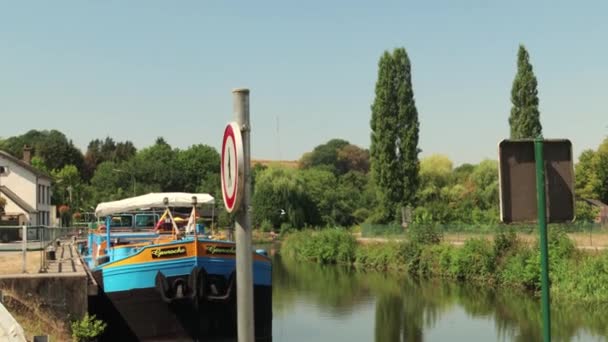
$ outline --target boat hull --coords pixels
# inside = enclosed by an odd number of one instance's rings
[[[89,306],[97,317],[108,323],[108,328],[101,338],[101,341],[170,341],[209,341],[231,339],[235,339],[237,330],[236,319],[236,295],[226,302],[203,302],[197,309],[187,301],[182,302],[166,303],[161,300],[158,291],[153,288],[106,293],[102,292],[97,296],[90,298]],[[271,341],[272,329],[272,286],[258,285],[254,287],[254,319],[256,341]]]
[[[236,275],[235,244],[226,242],[190,240],[151,245],[140,248],[132,255],[121,257],[119,249],[111,251],[116,260],[92,269],[92,274],[99,286],[99,295],[90,298],[89,311],[109,324],[101,340],[115,341],[118,336],[123,341],[212,341],[221,338],[236,338]],[[269,257],[255,253],[253,257],[254,305],[254,322],[256,341],[270,341],[272,332],[272,266]],[[128,245],[122,248],[132,248]]]

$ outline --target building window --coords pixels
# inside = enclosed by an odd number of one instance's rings
[[[51,199],[50,186],[47,186],[47,204],[50,205],[51,203]]]

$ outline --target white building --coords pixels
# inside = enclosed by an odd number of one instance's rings
[[[0,196],[6,199],[7,204],[4,209],[4,213],[1,218],[4,221],[8,221],[20,225],[51,225],[51,217],[56,216],[51,214],[53,208],[51,205],[51,178],[47,175],[39,171],[30,165],[31,157],[31,149],[25,146],[23,156],[23,161],[3,151],[0,151]]]

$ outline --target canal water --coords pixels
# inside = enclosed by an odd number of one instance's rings
[[[335,266],[325,266],[288,260],[275,253],[273,259],[273,342],[324,341],[497,341],[542,341],[541,316],[539,300],[524,292],[512,289],[493,290],[487,287],[467,285],[447,280],[417,280],[407,276]],[[553,341],[608,341],[608,306],[589,306],[555,303],[552,308],[552,327]]]

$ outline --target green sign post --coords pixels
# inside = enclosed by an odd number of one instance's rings
[[[537,201],[538,221],[540,238],[541,260],[541,279],[542,301],[543,331],[544,341],[551,342],[550,296],[548,262],[547,222],[546,221],[546,202],[545,179],[543,144],[543,139],[537,138],[534,142],[535,151],[536,181]]]

